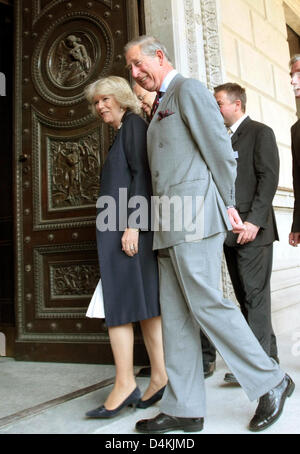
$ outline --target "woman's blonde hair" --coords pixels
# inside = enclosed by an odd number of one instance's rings
[[[136,96],[133,92],[127,80],[121,77],[115,76],[107,76],[109,77],[102,78],[92,83],[85,88],[85,94],[86,98],[91,105],[92,112],[95,116],[99,116],[98,115],[94,105],[94,100],[95,96],[104,95],[110,95],[114,96],[115,100],[119,103],[121,108],[129,110],[137,114],[141,114],[141,108],[140,103]]]

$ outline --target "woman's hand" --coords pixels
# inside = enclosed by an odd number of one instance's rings
[[[121,240],[122,245],[122,249],[128,256],[132,257],[138,253],[138,248],[139,232],[137,229],[127,228],[124,233]]]

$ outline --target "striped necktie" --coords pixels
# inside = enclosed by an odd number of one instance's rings
[[[160,98],[162,98],[164,94],[164,92],[158,92],[153,103],[151,113],[150,115],[151,121],[154,116],[156,111],[157,111],[160,101]]]

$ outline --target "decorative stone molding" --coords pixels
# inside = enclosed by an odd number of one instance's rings
[[[217,9],[217,0],[201,0],[202,23],[203,31],[204,52],[207,81],[207,85],[209,89],[212,89],[223,82],[222,69],[221,50],[219,36],[219,29]]]
[[[158,6],[158,0],[145,0],[146,24],[146,32],[150,35],[152,34],[163,41],[167,46],[173,59],[174,64],[177,70],[187,77],[192,77],[201,80],[210,89],[222,82],[222,69],[217,8],[217,0],[166,0],[164,3],[166,14],[156,15],[155,11]],[[166,19],[167,12],[171,12],[172,18],[168,20]]]

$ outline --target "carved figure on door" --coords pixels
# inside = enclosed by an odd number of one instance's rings
[[[55,57],[56,64],[55,77],[57,83],[63,86],[74,86],[80,83],[87,78],[91,68],[91,59],[85,46],[80,37],[73,35],[68,35],[65,39],[61,40],[58,46],[56,58]]]

